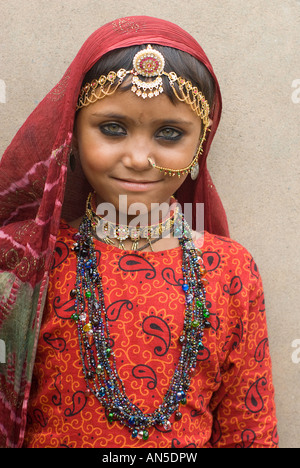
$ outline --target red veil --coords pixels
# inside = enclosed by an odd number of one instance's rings
[[[26,412],[26,403],[29,393],[32,369],[44,302],[47,289],[48,273],[51,263],[61,215],[70,220],[82,215],[89,188],[81,172],[73,173],[67,170],[77,98],[84,75],[102,55],[114,49],[140,44],[158,44],[173,47],[189,53],[205,64],[215,80],[216,88],[215,104],[212,117],[213,123],[206,142],[201,160],[200,175],[194,183],[189,177],[178,192],[178,199],[181,204],[201,202],[205,204],[205,229],[219,235],[229,235],[225,212],[211,180],[206,165],[206,158],[220,119],[222,103],[219,86],[211,65],[199,44],[187,33],[179,27],[167,21],[144,16],[122,18],[106,24],[91,35],[84,44],[60,81],[47,95],[25,122],[2,157],[0,172],[0,239],[0,338],[6,343],[6,366],[0,366],[0,412],[1,416],[0,433],[0,445],[15,446],[21,444]]]

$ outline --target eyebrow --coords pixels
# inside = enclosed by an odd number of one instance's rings
[[[179,118],[178,119],[174,119],[160,118],[161,119],[154,120],[153,123],[162,123],[165,125],[194,125],[194,122],[187,120]],[[94,113],[90,114],[94,117],[98,117],[115,120],[134,120],[129,117],[123,114],[94,112],[96,113]]]
[[[96,112],[91,114],[91,115],[95,117],[101,117],[115,119],[124,119],[127,117],[121,114],[106,113]]]

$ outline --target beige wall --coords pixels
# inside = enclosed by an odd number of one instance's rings
[[[19,127],[36,105],[60,78],[84,40],[99,26],[118,17],[143,14],[160,17],[177,23],[197,38],[204,48],[213,64],[221,85],[224,103],[223,118],[211,152],[209,167],[228,213],[232,237],[247,247],[257,260],[264,281],[267,305],[270,345],[272,354],[281,447],[300,447],[300,363],[299,278],[300,264],[299,246],[300,218],[299,194],[300,100],[300,0],[253,0],[246,2],[235,0],[191,0],[187,2],[158,0],[143,2],[135,0],[106,2],[101,0],[0,0],[1,27],[0,32],[0,150],[1,154]]]

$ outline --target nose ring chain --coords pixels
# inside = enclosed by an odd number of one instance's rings
[[[202,145],[205,140],[206,132],[210,130],[207,127],[204,132],[195,155],[193,159],[189,165],[183,168],[179,169],[173,169],[161,166],[159,166],[154,162],[152,158],[148,157],[148,162],[153,168],[157,169],[165,175],[172,176],[177,175],[179,179],[180,177],[190,173],[193,180],[197,178],[199,171],[199,167],[198,160],[203,151]]]

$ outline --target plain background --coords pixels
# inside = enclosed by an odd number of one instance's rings
[[[245,2],[237,0],[192,0],[188,2],[157,0],[140,1],[68,0],[0,0],[1,27],[0,32],[0,155],[4,151],[16,132],[36,105],[59,80],[86,38],[96,29],[107,22],[123,16],[140,15],[156,16],[178,24],[192,34],[203,47],[213,65],[220,83],[223,99],[223,116],[209,156],[209,168],[228,215],[231,237],[244,245],[253,255],[259,267],[264,282],[269,333],[276,396],[280,448],[300,448],[300,328],[299,313],[300,257],[299,253],[300,185],[299,159],[300,137],[300,0],[252,0]]]

